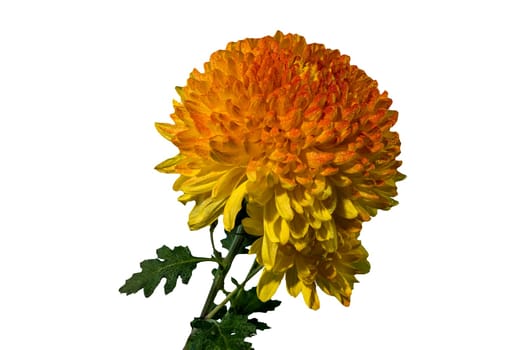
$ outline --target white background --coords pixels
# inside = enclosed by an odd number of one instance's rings
[[[399,185],[399,205],[364,225],[362,240],[370,255],[372,270],[355,288],[350,308],[343,308],[335,299],[322,295],[320,311],[308,311],[301,298],[291,298],[282,287],[276,297],[284,302],[276,312],[262,317],[272,328],[252,338],[255,349],[329,349],[526,349],[525,225],[524,142],[526,56],[524,52],[525,14],[520,1],[280,1],[248,1],[2,1],[0,10],[0,349],[181,349],[189,330],[189,321],[199,312],[211,280],[208,265],[197,269],[189,285],[180,284],[168,297],[159,290],[150,298],[120,295],[117,288],[161,245],[189,245],[195,254],[209,255],[207,232],[190,232],[185,224],[188,208],[176,201],[178,194],[170,190],[175,176],[159,174],[152,167],[176,153],[176,148],[155,133],[155,121],[169,122],[176,85],[184,85],[192,68],[200,68],[213,51],[224,48],[228,41],[274,34],[277,29],[295,33],[351,56],[351,60],[379,82],[381,91],[388,90],[400,115],[396,130],[401,134],[403,170],[409,177]],[[249,268],[240,267],[238,278]]]

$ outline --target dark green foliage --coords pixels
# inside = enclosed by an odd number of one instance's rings
[[[281,304],[281,301],[275,300],[270,300],[266,302],[262,302],[257,296],[256,287],[254,287],[247,291],[243,290],[245,289],[240,290],[236,297],[231,300],[230,312],[240,315],[245,315],[247,316],[253,313],[259,312],[264,313],[270,311],[272,311]],[[258,330],[264,330],[270,328],[265,322],[261,322],[254,318],[248,320],[248,322],[254,324]]]
[[[231,301],[230,313],[231,312],[242,315],[249,315],[256,312],[260,312],[264,313],[268,311],[272,311],[282,303],[277,300],[270,300],[266,302],[262,302],[257,296],[256,287],[254,287],[247,291],[243,290],[245,289],[240,290],[238,294]]]
[[[212,270],[214,278],[210,291],[202,310],[201,317],[195,319],[191,322],[192,332],[185,345],[184,350],[251,350],[253,345],[245,340],[255,335],[258,330],[264,330],[269,328],[267,324],[254,318],[250,318],[253,313],[259,312],[263,313],[274,310],[281,302],[274,300],[263,302],[258,299],[255,287],[247,291],[243,289],[247,281],[262,268],[255,262],[244,281],[240,283],[231,278],[236,287],[234,291],[230,292],[224,289],[224,281],[228,274],[232,263],[236,255],[247,253],[250,246],[257,238],[246,233],[241,223],[243,218],[247,217],[245,203],[237,216],[234,230],[226,232],[226,237],[221,241],[222,245],[229,253],[225,256],[215,248],[213,236],[217,221],[210,225],[210,235],[213,251],[211,258],[194,257],[188,247],[178,246],[171,249],[165,246],[157,249],[157,258],[143,261],[140,265],[141,271],[134,274],[126,281],[119,291],[128,295],[143,290],[145,297],[150,297],[164,278],[164,290],[167,295],[174,290],[179,279],[186,285],[189,281],[193,272],[199,262],[208,261],[217,263],[217,267]],[[224,293],[226,298],[218,305],[214,302],[219,291]]]
[[[251,343],[245,341],[245,338],[255,335],[257,327],[253,323],[249,321],[247,316],[234,314],[228,312],[220,321],[210,319],[206,320],[198,318],[194,319],[191,324],[193,329],[193,332],[187,344],[187,350],[248,350],[252,349]]]
[[[140,264],[142,271],[132,275],[119,290],[120,292],[129,295],[143,289],[145,297],[150,297],[163,278],[166,279],[164,287],[165,295],[173,291],[179,278],[184,284],[188,283],[193,271],[199,262],[211,259],[196,257],[192,256],[188,247],[177,246],[173,249],[164,246],[156,250],[158,259],[153,259],[145,260]]]
[[[247,246],[248,248],[258,237],[253,236],[248,234],[243,230],[241,226],[237,226],[232,232],[225,232],[227,237],[220,241],[224,249],[230,250],[236,235],[242,235],[243,237],[242,247],[238,253],[241,254],[247,254],[248,252]],[[240,233],[237,233],[239,229]]]
[[[249,318],[249,315],[256,312],[266,312],[274,310],[281,302],[274,300],[263,302],[257,298],[256,287],[246,291],[242,289],[230,300],[230,307],[225,314],[226,307],[221,310],[222,316],[214,315],[213,319],[209,319],[197,318],[191,323],[193,331],[185,349],[237,350],[252,349],[251,343],[245,341],[245,339],[256,334],[256,330],[263,330],[271,328],[265,323],[259,321],[255,318]]]

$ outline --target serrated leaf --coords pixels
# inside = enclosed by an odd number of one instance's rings
[[[281,304],[281,301],[275,300],[269,300],[263,303],[257,296],[256,286],[250,289],[251,290],[246,291],[242,289],[231,302],[230,312],[241,315],[249,315],[253,313],[258,312],[264,313],[270,311],[272,311]]]
[[[247,316],[233,314],[227,313],[221,321],[209,319],[207,320],[197,318],[191,323],[193,330],[192,334],[189,339],[185,348],[191,350],[248,350],[252,349],[251,343],[245,341],[245,338],[250,337],[256,334],[257,326],[248,320]]]
[[[270,327],[265,323],[258,320],[254,318],[251,319],[250,319],[247,321],[253,324],[254,324],[257,330],[263,330],[270,329]]]
[[[179,278],[186,285],[189,281],[193,271],[199,262],[209,260],[209,259],[192,256],[188,247],[178,246],[171,249],[166,246],[157,249],[158,259],[153,259],[145,260],[140,264],[142,271],[132,275],[119,290],[122,293],[129,295],[137,292],[142,289],[146,297],[151,296],[163,278],[166,279],[164,289],[165,295],[173,291]]]

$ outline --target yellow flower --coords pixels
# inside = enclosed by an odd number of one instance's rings
[[[316,310],[319,306],[316,286],[348,306],[356,273],[368,273],[367,253],[358,240],[362,222],[369,220],[380,209],[386,210],[395,205],[396,182],[405,177],[396,170],[402,163],[394,158],[400,153],[400,141],[397,133],[390,131],[397,118],[397,112],[388,109],[391,104],[386,92],[379,93],[376,82],[355,66],[350,65],[350,58],[319,44],[307,44],[303,36],[278,33],[272,36],[229,43],[225,49],[213,53],[201,72],[196,69],[191,73],[186,86],[176,88],[181,102],[174,101],[173,124],[157,123],[159,133],[175,144],[181,153],[157,166],[158,171],[181,174],[172,188],[183,193],[179,198],[180,202],[196,201],[189,217],[189,227],[194,230],[210,225],[222,214],[225,228],[231,231],[244,200],[247,204],[248,217],[243,220],[243,226],[249,234],[259,236],[250,249],[264,269],[258,284],[258,295],[262,301],[271,298],[285,275],[288,292],[296,297],[301,292],[307,305]]]

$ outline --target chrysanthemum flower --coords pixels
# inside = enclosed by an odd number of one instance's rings
[[[261,300],[271,299],[285,275],[288,292],[296,297],[301,292],[307,305],[316,310],[319,306],[316,286],[348,306],[356,274],[368,272],[367,253],[358,240],[362,222],[369,220],[380,209],[386,210],[395,205],[396,182],[404,177],[396,170],[402,163],[394,158],[401,152],[398,134],[389,130],[397,120],[397,112],[388,109],[391,104],[386,92],[380,94],[376,82],[355,66],[350,65],[350,58],[319,44],[307,44],[302,36],[278,33],[272,36],[229,43],[225,49],[213,53],[203,72],[196,70],[192,72],[185,87],[176,88],[181,102],[174,101],[173,124],[157,123],[158,132],[177,146],[180,154],[157,165],[158,171],[181,174],[172,188],[183,193],[179,198],[180,202],[196,201],[189,217],[189,227],[195,230],[209,225],[223,215],[224,228],[231,231],[244,200],[247,204],[248,217],[242,221],[247,233],[259,236],[250,249],[264,269],[258,284],[258,295]]]

